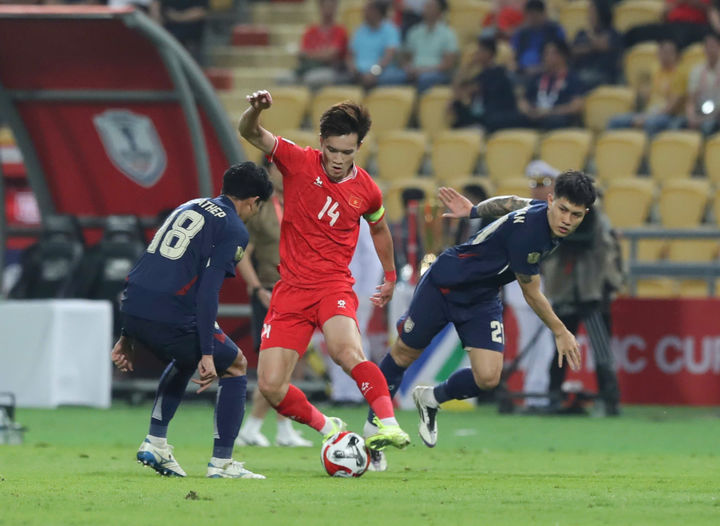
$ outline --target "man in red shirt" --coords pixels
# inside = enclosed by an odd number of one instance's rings
[[[321,19],[320,23],[311,25],[307,27],[302,37],[298,56],[299,60],[298,74],[302,84],[308,85],[313,88],[318,88],[324,85],[339,83],[346,79],[343,75],[348,44],[348,33],[344,26],[336,22],[337,0],[318,0]]]
[[[377,433],[366,438],[367,447],[379,451],[390,445],[403,449],[409,442],[409,437],[397,424],[387,384],[377,365],[367,360],[363,352],[356,318],[357,298],[352,288],[354,281],[348,267],[357,243],[360,217],[368,221],[376,251],[385,271],[385,280],[371,299],[377,306],[384,306],[392,297],[396,279],[392,238],[385,220],[381,192],[367,172],[354,164],[354,157],[372,123],[366,110],[357,104],[346,102],[334,105],[323,114],[320,121],[321,150],[299,147],[287,140],[273,135],[259,124],[260,113],[273,105],[270,93],[262,90],[247,97],[250,106],[240,118],[239,131],[244,138],[267,155],[283,175],[285,202],[280,241],[280,280],[273,291],[270,307],[263,328],[258,366],[258,388],[279,413],[311,427],[327,437],[347,427],[338,417],[327,417],[311,404],[298,388],[290,384],[290,376],[299,358],[303,354],[316,327],[322,328],[330,357],[353,378],[376,415]]]

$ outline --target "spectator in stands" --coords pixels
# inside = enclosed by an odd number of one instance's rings
[[[652,78],[641,85],[638,91],[639,107],[643,108],[641,112],[634,112],[613,116],[608,123],[608,129],[634,128],[643,129],[650,137],[670,127],[682,108],[682,104],[686,91],[687,84],[684,73],[679,66],[679,56],[677,46],[674,41],[668,39],[659,42],[658,49],[659,68],[652,73]]]
[[[519,99],[518,106],[519,110],[525,117],[524,126],[548,130],[579,125],[581,113],[583,108],[583,89],[580,81],[576,74],[568,67],[569,53],[569,48],[565,40],[557,39],[546,42],[543,49],[543,71],[532,79],[527,85],[524,96]]]
[[[677,42],[679,48],[683,48],[690,44],[701,41],[707,32],[708,28],[708,10],[712,0],[665,0],[663,19],[662,23],[644,24],[630,28],[625,35],[625,44],[627,48],[641,41],[658,40],[665,38],[670,38]]]
[[[548,19],[544,0],[528,0],[524,7],[525,22],[512,36],[511,43],[515,56],[518,72],[526,78],[539,72],[542,68],[542,62],[544,45],[550,40],[565,40],[565,33],[561,25]]]
[[[696,65],[689,74],[687,89],[688,95],[685,106],[685,117],[682,121],[682,126],[695,130],[699,130],[705,135],[709,135],[720,129],[718,121],[720,102],[720,34],[712,31],[705,36],[704,45],[706,63]]]
[[[347,61],[347,67],[352,79],[367,89],[380,85],[402,84],[405,80],[405,73],[394,64],[395,56],[400,44],[400,34],[396,27],[386,18],[388,8],[387,4],[378,0],[370,0],[365,7],[365,21],[355,32],[351,40]]]
[[[580,323],[584,323],[594,355],[599,394],[604,406],[604,415],[618,416],[620,394],[610,346],[611,323],[610,308],[613,293],[621,287],[623,278],[619,244],[610,226],[610,222],[597,202],[591,206],[582,223],[575,232],[567,237],[553,253],[544,260],[542,268],[546,294],[559,318],[572,333],[576,335]],[[565,376],[565,370],[558,367],[556,360],[550,360],[550,395],[556,402],[553,408],[562,413],[562,386]]]
[[[572,45],[572,52],[573,66],[587,90],[602,84],[616,84],[619,73],[620,58],[622,52],[621,37],[613,27],[613,15],[610,0],[594,0],[589,4],[588,15],[588,29],[582,29],[576,36]]]
[[[495,0],[493,3],[493,11],[489,13],[483,23],[484,28],[491,28],[495,29],[497,37],[504,39],[509,39],[524,20],[524,11],[525,0]]]
[[[426,0],[424,7],[422,22],[415,25],[408,32],[404,50],[406,57],[406,63],[404,67],[408,82],[415,83],[419,94],[436,85],[449,83],[451,79],[451,73],[458,59],[459,51],[456,34],[442,19],[444,13],[447,9],[447,0]]]
[[[497,50],[495,38],[482,36],[479,40],[479,47],[474,60],[482,68],[480,73],[474,78],[465,80],[461,78],[456,81],[451,109],[454,116],[453,127],[457,128],[473,126],[479,126],[490,132],[504,128],[518,125],[520,119],[511,81],[505,68],[496,64],[495,59]]]
[[[402,39],[405,40],[409,30],[423,20],[423,14],[425,6],[428,0],[397,0],[393,1],[396,12],[400,14],[398,20],[396,17],[396,21],[400,27]]]
[[[203,47],[205,27],[205,23],[209,7],[209,0],[161,0],[161,13],[165,29],[173,35],[187,50],[200,65],[204,65],[204,52]]]
[[[315,89],[324,85],[338,83],[344,80],[344,73],[348,44],[348,36],[346,28],[336,22],[336,17],[338,4],[338,0],[318,0],[318,5],[320,12],[320,23],[310,25],[305,31],[302,37],[298,59],[299,63],[297,75],[301,83]]]

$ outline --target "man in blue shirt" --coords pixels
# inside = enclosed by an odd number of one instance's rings
[[[496,219],[472,236],[466,243],[449,248],[442,253],[424,275],[417,287],[407,312],[397,323],[399,337],[379,366],[387,379],[392,397],[400,385],[404,372],[448,323],[453,323],[463,345],[469,355],[471,367],[456,371],[444,382],[434,387],[417,386],[412,393],[420,415],[419,434],[428,447],[434,447],[437,440],[436,414],[440,403],[453,399],[464,399],[478,396],[482,391],[492,389],[499,383],[503,363],[504,335],[501,304],[499,293],[502,286],[517,279],[528,304],[553,333],[558,351],[558,360],[560,367],[565,357],[573,369],[579,369],[581,360],[578,345],[573,335],[558,318],[540,289],[539,263],[561,240],[576,229],[595,200],[596,193],[591,179],[582,172],[567,171],[557,177],[554,194],[549,196],[547,202],[508,196],[491,198],[473,206],[469,200],[451,188],[439,188],[439,198],[450,210],[444,217],[479,217]],[[385,470],[386,464],[382,455],[373,455],[373,467],[377,470]],[[371,423],[366,422],[365,434],[373,431]]]
[[[192,381],[200,386],[198,393],[203,391],[220,375],[215,414],[215,438],[212,458],[206,475],[211,478],[266,478],[245,469],[241,463],[232,460],[232,449],[242,421],[245,403],[247,362],[242,352],[220,329],[216,322],[220,289],[225,277],[234,277],[236,264],[243,257],[249,238],[244,222],[255,214],[272,193],[272,185],[265,170],[250,162],[230,166],[224,175],[221,195],[215,198],[194,199],[177,207],[158,230],[146,251],[130,272],[122,299],[123,331],[111,354],[112,360],[121,371],[132,371],[134,354],[139,349],[147,349],[160,359],[169,364],[161,376],[152,413],[149,431],[137,454],[137,460],[166,476],[186,476],[174,458],[166,437],[168,426],[196,369],[200,378]]]

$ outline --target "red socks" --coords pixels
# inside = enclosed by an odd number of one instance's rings
[[[302,391],[290,383],[288,391],[285,397],[275,409],[280,414],[303,424],[305,424],[320,432],[325,422],[325,416],[315,407],[310,403]]]
[[[379,419],[390,418],[394,418],[394,411],[386,380],[384,376],[376,364],[370,361],[366,361],[360,363],[352,369],[351,374],[361,392],[367,401],[373,411]]]

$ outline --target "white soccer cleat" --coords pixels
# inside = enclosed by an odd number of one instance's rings
[[[426,446],[432,447],[436,446],[438,429],[437,424],[437,414],[439,407],[433,402],[434,396],[432,396],[433,387],[427,386],[416,386],[413,391],[413,399],[418,410],[420,421],[418,427],[419,434]]]
[[[369,471],[379,472],[386,471],[388,466],[386,456],[384,452],[375,450],[369,449],[370,455],[370,463],[368,467]]]
[[[166,476],[186,477],[186,473],[176,461],[172,453],[173,449],[171,445],[167,444],[163,447],[158,447],[154,445],[146,438],[141,445],[136,456],[138,462],[144,465],[152,468],[161,475]]]
[[[235,444],[237,446],[247,446],[266,447],[270,447],[271,445],[270,441],[259,431],[250,431],[241,429],[236,439]]]
[[[311,447],[314,445],[312,441],[304,438],[296,430],[292,429],[290,432],[286,432],[281,435],[279,433],[276,437],[276,442],[277,446],[286,447]]]
[[[218,466],[208,462],[207,478],[222,478],[245,479],[266,479],[264,475],[254,473],[244,468],[244,463],[230,459],[228,462],[221,466]]]

